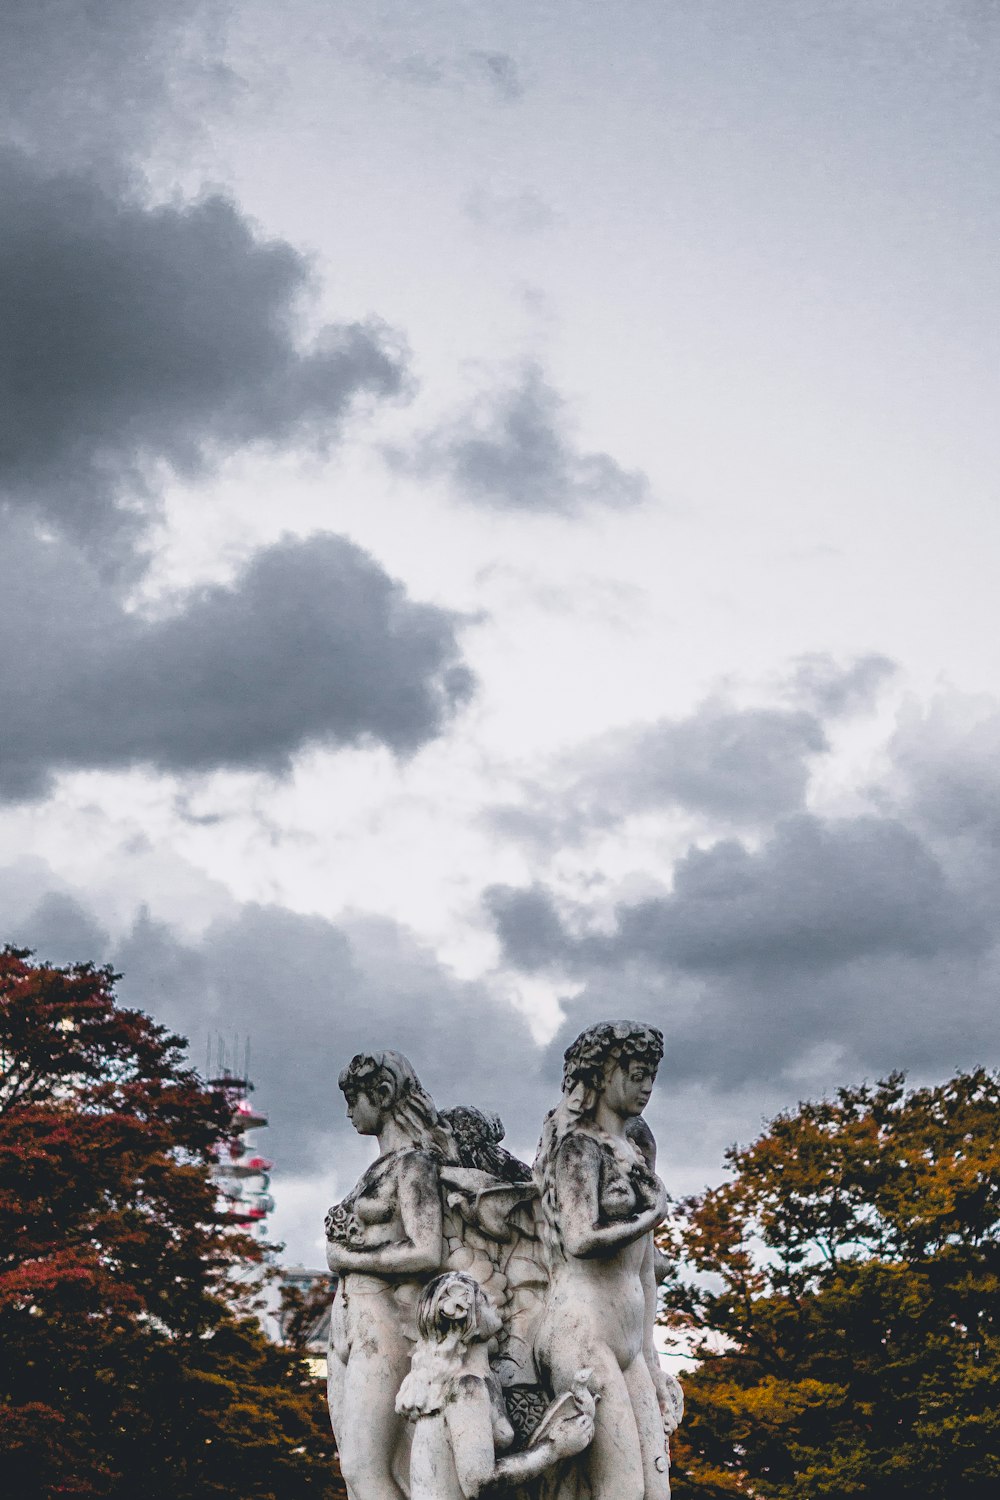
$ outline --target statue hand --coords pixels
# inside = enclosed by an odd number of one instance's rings
[[[637,1166],[633,1168],[629,1175],[637,1197],[640,1211],[656,1211],[661,1219],[666,1215],[669,1201],[664,1184],[655,1174],[642,1167]]]
[[[560,1459],[571,1457],[583,1451],[592,1441],[594,1433],[594,1422],[593,1399],[591,1397],[591,1409],[588,1411],[579,1407],[567,1408],[567,1413],[555,1422],[548,1436],[552,1446],[553,1458]]]
[[[599,1397],[590,1387],[592,1369],[586,1368],[577,1371],[568,1394],[571,1399],[554,1424],[549,1435],[553,1445],[553,1456],[558,1459],[570,1457],[584,1450],[593,1439],[595,1423],[596,1404]]]
[[[665,1435],[669,1437],[679,1427],[684,1411],[684,1396],[683,1389],[676,1377],[658,1365],[653,1372],[655,1387]]]

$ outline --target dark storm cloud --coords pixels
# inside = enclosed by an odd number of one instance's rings
[[[617,934],[605,944],[593,944],[594,957],[608,959],[628,953],[696,972],[719,972],[736,968],[813,970],[883,952],[916,957],[982,944],[983,932],[949,888],[939,862],[917,835],[895,820],[867,817],[829,821],[802,814],[779,825],[772,838],[756,853],[733,839],[705,849],[692,848],[674,868],[674,889],[670,896],[620,908]]]
[[[172,611],[149,619],[127,610],[67,544],[39,541],[24,527],[12,530],[0,558],[0,615],[7,648],[0,662],[0,716],[4,724],[0,786],[8,797],[38,796],[58,769],[118,768],[141,763],[172,773],[252,766],[281,772],[299,747],[379,742],[404,755],[440,732],[453,708],[470,694],[472,677],[459,659],[456,615],[415,601],[368,554],[344,539],[328,534],[281,541],[254,554],[232,584],[192,589],[174,601]]]
[[[504,961],[514,968],[531,971],[564,965],[574,957],[574,941],[566,930],[551,892],[537,884],[527,888],[518,888],[500,885],[488,887],[483,894],[484,903],[494,922]]]
[[[665,719],[611,733],[581,748],[554,768],[548,777],[526,785],[523,803],[492,808],[488,819],[500,832],[545,846],[578,842],[593,831],[616,826],[630,816],[674,807],[736,825],[766,824],[803,806],[812,759],[829,748],[821,722],[812,712],[768,708],[737,708],[721,699],[710,699],[685,719]]]
[[[231,202],[218,196],[184,206],[145,207],[111,196],[85,178],[40,175],[25,158],[7,154],[0,159],[0,424],[0,495],[98,547],[117,529],[134,527],[150,497],[151,467],[164,462],[189,478],[203,474],[217,458],[253,442],[329,444],[354,399],[362,395],[397,395],[403,383],[403,357],[384,329],[367,323],[327,327],[304,347],[297,338],[296,307],[311,283],[308,261],[288,244],[262,238]]]
[[[646,1014],[668,1031],[671,1070],[676,1078],[720,1080],[724,1085],[794,1074],[820,1048],[835,1082],[860,1070],[907,1066],[933,1072],[994,1056],[998,957],[994,924],[982,898],[973,901],[920,835],[895,819],[874,817],[828,820],[802,815],[783,822],[758,851],[731,839],[688,852],[673,868],[673,891],[656,898],[618,904],[610,932],[581,907],[566,913],[545,887],[493,887],[485,893],[506,961],[511,967],[570,975],[585,987],[570,1009],[569,1029],[612,1008]]]
[[[915,1079],[939,1080],[962,1068],[1000,1063],[996,1032],[996,998],[1000,984],[1000,960],[995,949],[979,953],[948,953],[915,959],[884,955],[848,962],[806,975],[793,969],[776,971],[766,979],[750,973],[695,980],[681,972],[637,966],[593,974],[582,993],[566,1006],[566,1021],[551,1046],[556,1054],[585,1024],[625,1009],[662,1027],[668,1042],[661,1077],[665,1088],[697,1088],[724,1095],[749,1089],[751,1099],[776,1090],[783,1108],[798,1098],[828,1094],[844,1083],[876,1078],[901,1067]],[[758,1103],[751,1113],[750,1130],[763,1109]]]
[[[571,1036],[596,1014],[575,1003],[558,1039],[547,1049],[535,1046],[519,1013],[477,984],[460,982],[404,929],[386,920],[362,920],[346,925],[276,907],[247,905],[214,922],[201,938],[187,938],[143,912],[120,943],[112,943],[82,899],[49,889],[54,875],[35,860],[16,867],[0,867],[0,928],[4,937],[54,963],[109,962],[124,974],[118,989],[122,1003],[139,1007],[189,1038],[192,1064],[203,1070],[221,1035],[231,1058],[235,1033],[240,1067],[248,1038],[255,1100],[269,1117],[270,1127],[253,1144],[275,1160],[274,1194],[284,1208],[287,1177],[307,1172],[317,1178],[313,1212],[316,1234],[326,1202],[320,1180],[333,1176],[343,1191],[370,1160],[371,1143],[356,1137],[347,1120],[336,1074],[355,1051],[392,1047],[407,1054],[440,1107],[468,1101],[502,1115],[509,1148],[531,1161],[544,1113],[559,1097],[561,1053]],[[732,1093],[680,1087],[672,1077],[656,1092],[649,1114],[659,1133],[662,1160],[676,1189],[693,1189],[717,1175],[723,1148],[748,1118],[751,1130],[761,1114],[760,1086],[734,1110]],[[655,1015],[660,996],[631,990],[628,997],[636,1014]],[[618,993],[608,995],[602,1016],[617,1016],[629,1008]],[[297,1254],[310,1254],[309,1210],[305,1212]],[[773,1109],[788,1101],[779,1091]]]
[[[531,1154],[544,1112],[558,1097],[559,1073],[535,1044],[521,1014],[482,984],[462,981],[406,928],[386,918],[357,916],[339,922],[277,906],[234,903],[197,937],[186,936],[142,909],[119,940],[111,940],[81,894],[71,891],[39,860],[0,867],[0,941],[33,948],[39,961],[109,963],[121,973],[120,1002],[142,1009],[189,1039],[191,1063],[204,1070],[210,1042],[222,1037],[232,1060],[234,1032],[239,1035],[239,1066],[249,1038],[250,1070],[271,1123],[267,1147],[285,1173],[320,1169],[368,1159],[370,1144],[356,1141],[336,1081],[340,1070],[357,1051],[391,1048],[407,1054],[440,1107],[469,1102],[500,1113],[508,1127],[509,1144]]]
[[[527,364],[514,384],[484,396],[470,409],[422,438],[411,455],[394,451],[388,455],[395,464],[417,474],[447,478],[457,496],[470,503],[502,510],[573,515],[592,505],[622,508],[637,504],[649,495],[648,479],[640,471],[625,471],[609,454],[579,452],[567,427],[564,398],[545,380],[538,366]]]

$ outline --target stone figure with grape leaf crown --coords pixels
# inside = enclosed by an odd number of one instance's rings
[[[656,1303],[654,1232],[667,1213],[666,1191],[655,1173],[655,1145],[643,1115],[663,1052],[662,1033],[649,1026],[622,1021],[596,1024],[582,1033],[565,1052],[562,1100],[546,1117],[534,1169],[539,1195],[539,1221],[550,1274],[534,1342],[537,1366],[554,1391],[567,1390],[580,1366],[589,1366],[598,1402],[593,1440],[581,1458],[580,1488],[593,1500],[669,1500],[667,1441],[680,1416],[680,1385],[662,1370],[654,1342]]]

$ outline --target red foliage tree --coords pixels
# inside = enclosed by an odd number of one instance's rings
[[[224,1092],[208,1089],[184,1062],[184,1043],[143,1014],[116,1005],[113,972],[85,964],[62,970],[32,963],[27,953],[9,948],[0,953],[0,1448],[4,1486],[21,1500],[68,1495],[183,1500],[230,1496],[332,1497],[343,1493],[334,1477],[333,1449],[319,1394],[296,1355],[267,1343],[250,1313],[235,1273],[261,1257],[260,1246],[219,1219],[208,1168],[214,1149],[231,1133],[231,1104]]]

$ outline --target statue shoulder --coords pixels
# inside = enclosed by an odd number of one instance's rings
[[[595,1166],[599,1164],[603,1155],[609,1150],[602,1141],[590,1131],[583,1128],[576,1128],[569,1131],[564,1135],[557,1148],[556,1159],[560,1165],[580,1164],[587,1163]]]

